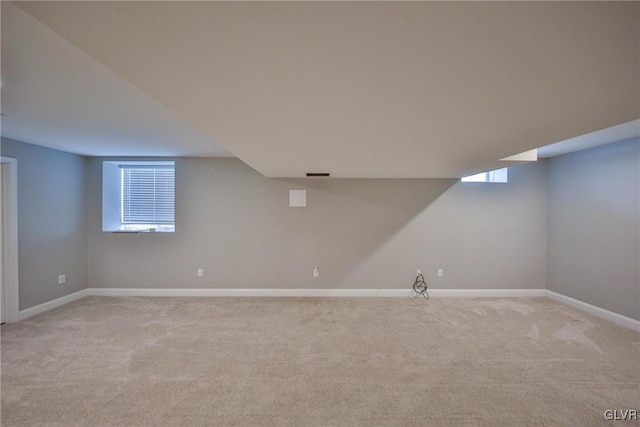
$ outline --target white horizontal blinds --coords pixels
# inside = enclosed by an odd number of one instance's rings
[[[175,171],[174,167],[122,166],[122,224],[174,224],[175,220]]]

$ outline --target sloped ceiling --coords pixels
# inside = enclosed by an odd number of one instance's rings
[[[2,2],[2,127],[2,136],[79,154],[97,156],[186,156],[204,153],[217,156],[233,156],[174,113],[32,17],[10,3]]]
[[[640,116],[640,3],[605,2],[344,2],[21,2],[17,5],[152,99],[268,177],[299,177],[308,172],[330,172],[333,177],[452,178],[498,166],[500,158],[636,119]],[[194,155],[215,155],[213,142]]]
[[[545,158],[553,157],[606,144],[640,137],[640,119],[629,122],[576,137],[545,146],[538,150],[538,157]]]

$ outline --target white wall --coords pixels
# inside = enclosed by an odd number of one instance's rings
[[[89,275],[91,287],[200,288],[408,288],[413,283],[416,268],[422,269],[430,285],[435,288],[544,288],[546,267],[546,206],[544,162],[512,168],[509,184],[458,183],[454,180],[391,180],[315,179],[303,180],[267,179],[236,159],[176,159],[176,233],[124,235],[100,232],[102,159],[90,159],[88,218]],[[288,208],[288,189],[308,189],[307,208]],[[436,268],[445,268],[445,278],[435,279]],[[313,266],[320,266],[320,278],[312,278]],[[204,278],[196,278],[196,268],[204,268]]]

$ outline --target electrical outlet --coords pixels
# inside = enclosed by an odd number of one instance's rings
[[[313,272],[313,277],[319,277],[319,269],[316,265],[316,267],[314,267]]]
[[[66,283],[66,274],[62,274],[58,276],[58,284],[62,284]]]
[[[197,271],[197,277],[203,277],[203,270],[202,268],[198,268]]]
[[[444,276],[444,272],[442,268],[439,268],[437,271],[437,277],[442,278]]]

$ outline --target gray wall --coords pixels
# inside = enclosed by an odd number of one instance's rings
[[[548,266],[547,285],[548,289],[632,318],[640,319],[640,139],[634,139],[561,156],[548,160]]]
[[[452,180],[290,180],[265,178],[237,159],[176,159],[176,233],[124,235],[101,232],[101,159],[90,159],[88,214],[89,274],[91,287],[192,288],[407,288],[413,283],[416,268],[422,269],[431,287],[438,288],[544,288],[546,267],[546,203],[544,162],[512,168],[509,184],[462,184]],[[288,208],[288,189],[308,188],[307,208]],[[445,268],[445,277],[435,279],[436,268]],[[313,266],[320,266],[320,278],[312,278]],[[196,268],[204,268],[204,278],[196,277]]]
[[[77,291],[86,288],[88,283],[85,208],[85,189],[87,178],[87,160],[83,157],[16,141],[2,138],[1,155],[18,159],[18,201],[19,289],[20,309],[28,308]],[[58,285],[59,274],[66,274],[66,283]]]
[[[499,288],[512,289],[545,288],[640,320],[640,140],[625,141],[510,169],[509,184],[460,183],[452,180],[267,179],[236,159],[177,159],[177,232],[129,235],[101,233],[101,159],[91,159],[2,138],[2,155],[19,159],[19,216],[20,306],[21,310],[88,287],[209,288],[409,288],[419,267],[432,288]],[[288,189],[308,189],[308,208],[288,208]],[[57,275],[67,274],[67,284],[57,285]],[[312,268],[320,266],[320,278],[312,278]],[[436,278],[437,267],[446,270],[444,278]],[[206,270],[203,278],[196,277],[197,267]]]

